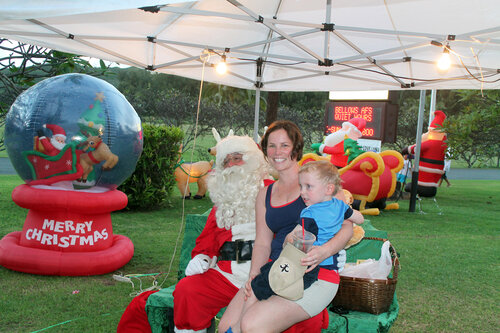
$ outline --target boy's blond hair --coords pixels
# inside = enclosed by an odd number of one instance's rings
[[[299,171],[299,174],[303,173],[307,173],[316,172],[320,180],[325,184],[333,184],[335,187],[334,191],[332,195],[336,195],[341,188],[341,179],[337,168],[333,164],[328,161],[322,160],[312,161],[302,165]]]

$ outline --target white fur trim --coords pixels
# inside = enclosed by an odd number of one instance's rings
[[[251,266],[251,261],[247,261],[242,263],[238,263],[235,261],[231,261],[231,268],[232,272],[230,273],[226,272],[222,270],[217,266],[215,269],[230,281],[233,285],[239,289],[243,287],[248,279]]]
[[[349,122],[344,122],[342,125],[342,127],[347,126],[351,128],[351,130],[352,130],[360,136],[362,135],[362,132],[353,124]]]
[[[248,223],[236,225],[231,228],[232,234],[232,240],[234,241],[238,239],[242,239],[246,241],[249,240],[255,240],[256,232],[256,226],[254,222],[250,222],[252,223]]]
[[[257,144],[248,136],[228,136],[220,141],[216,146],[216,150],[217,152],[216,157],[216,161],[217,167],[222,167],[222,164],[227,155],[233,153],[240,153],[244,155],[249,152],[259,151]]]
[[[207,331],[207,329],[198,330],[198,331],[193,330],[189,329],[178,329],[178,328],[174,326],[174,332],[177,333],[206,333]]]
[[[329,147],[332,147],[343,141],[347,132],[343,130],[338,130],[340,131],[337,131],[328,135],[324,140],[324,144]]]
[[[444,174],[444,171],[442,169],[428,168],[430,167],[419,166],[419,171],[423,171],[428,173],[443,174]]]
[[[438,187],[438,184],[434,182],[426,182],[418,181],[418,185],[429,187]]]

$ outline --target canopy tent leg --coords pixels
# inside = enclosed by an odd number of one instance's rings
[[[255,105],[254,122],[254,133],[253,137],[255,142],[259,144],[259,125],[260,93],[260,89],[262,86],[262,75],[263,63],[264,63],[262,58],[258,58],[256,64],[256,79],[255,83],[256,91]]]
[[[434,117],[434,113],[436,109],[437,91],[438,90],[434,89],[432,90],[431,91],[430,109],[429,112],[429,122],[428,122],[430,125]]]
[[[414,166],[412,174],[412,182],[410,199],[409,212],[415,212],[416,201],[418,182],[418,176],[420,155],[421,145],[421,141],[423,125],[423,120],[425,105],[425,97],[426,93],[425,89],[420,91],[419,110],[417,128],[416,141],[416,145],[414,162]]]
[[[259,128],[259,119],[260,99],[260,88],[257,88],[256,91],[255,103],[254,122],[254,130],[253,137],[255,142],[258,143],[259,143],[259,132],[258,134]]]

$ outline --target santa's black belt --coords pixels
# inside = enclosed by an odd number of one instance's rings
[[[442,160],[438,160],[426,158],[420,157],[420,161],[432,164],[440,165],[444,165],[444,161]]]
[[[235,241],[228,241],[223,244],[221,248],[220,253],[219,260],[237,261],[238,263],[247,261],[251,260],[253,246],[254,240],[246,241],[240,239]]]

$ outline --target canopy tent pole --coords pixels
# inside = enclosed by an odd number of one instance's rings
[[[254,130],[253,137],[255,142],[259,143],[259,135],[258,131],[259,121],[260,98],[260,88],[257,88],[256,91],[255,102],[254,121]]]
[[[330,33],[326,28],[325,30],[324,50],[324,56],[325,60],[330,58],[329,57],[330,39]],[[331,21],[331,0],[327,0],[326,3],[326,14],[325,23],[330,25]]]
[[[425,99],[426,91],[421,89],[420,93],[419,110],[417,128],[416,141],[416,145],[414,163],[412,174],[411,191],[409,210],[409,212],[415,212],[416,200],[417,191],[418,183],[419,161],[420,159],[421,141],[425,103]]]
[[[437,90],[436,89],[432,89],[434,90],[431,90],[430,111],[429,109],[429,122],[428,122],[430,125],[434,117],[434,113],[436,109]]]
[[[254,132],[253,137],[255,142],[259,144],[259,134],[258,132],[259,128],[260,94],[260,90],[262,86],[262,72],[263,60],[262,58],[258,58],[256,62],[256,79],[255,83],[256,91],[255,103],[254,120]]]

